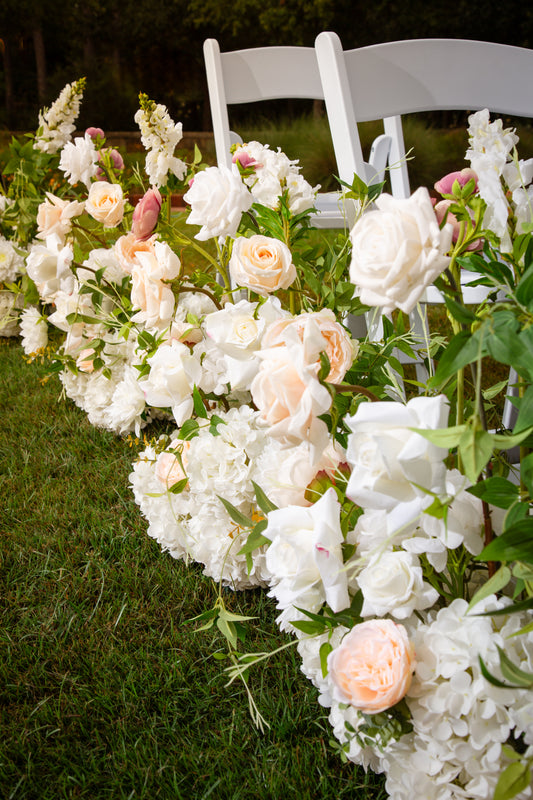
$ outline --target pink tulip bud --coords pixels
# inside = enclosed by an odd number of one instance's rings
[[[445,199],[438,202],[434,207],[435,214],[440,225],[444,219],[453,227],[452,241],[456,243],[459,237],[461,228],[460,223],[455,215],[448,210],[453,203],[450,199]],[[482,240],[479,239],[471,242],[466,249],[469,251],[473,251],[479,249],[483,244]]]
[[[138,240],[145,240],[149,238],[156,226],[162,203],[162,198],[158,188],[153,188],[148,190],[137,204],[133,213],[132,222],[132,232]]]
[[[124,162],[120,153],[115,149],[106,148],[98,152],[98,161],[102,162],[110,159],[115,170],[120,170],[124,169]],[[96,176],[97,180],[108,180],[104,170],[99,167]]]
[[[466,168],[462,170],[450,173],[446,175],[434,184],[434,187],[436,191],[443,195],[453,193],[453,186],[456,180],[462,189],[472,178],[475,182],[475,191],[477,191],[477,175],[471,168]]]
[[[105,139],[105,135],[104,131],[100,128],[94,127],[88,127],[85,132],[87,134],[94,140],[98,138]]]

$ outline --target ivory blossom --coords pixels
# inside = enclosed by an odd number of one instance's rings
[[[249,288],[263,296],[275,291],[288,288],[296,278],[296,270],[292,261],[292,255],[287,245],[277,239],[260,235],[253,235],[248,238],[240,236],[235,240],[229,266],[231,277],[237,285]]]
[[[420,187],[409,199],[399,199],[383,193],[375,202],[376,208],[362,215],[351,230],[352,251],[350,269],[350,279],[357,289],[362,303],[372,306],[379,306],[387,313],[397,308],[407,313],[413,309],[427,287],[442,273],[449,263],[447,253],[451,246],[452,228],[446,225],[441,231],[427,189]]]
[[[96,220],[102,223],[104,227],[115,227],[122,221],[124,213],[124,201],[122,187],[118,184],[112,184],[105,181],[98,181],[91,184],[87,201],[85,207],[87,212]]]

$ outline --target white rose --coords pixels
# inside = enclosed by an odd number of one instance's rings
[[[276,239],[260,235],[253,235],[249,238],[240,237],[235,240],[229,266],[231,277],[237,285],[249,288],[263,296],[280,289],[286,289],[296,280],[296,270],[292,261],[292,255],[287,245]]]
[[[270,595],[276,597],[280,610],[295,605],[316,612],[325,601],[335,613],[347,607],[350,603],[347,587],[347,575],[344,569],[341,547],[343,540],[340,524],[340,508],[335,491],[332,487],[311,507],[292,506],[269,512],[267,527],[263,533],[271,542],[266,555],[266,563],[273,576],[273,585]]]
[[[102,223],[104,227],[115,227],[122,221],[124,213],[124,201],[122,187],[118,184],[112,184],[105,181],[98,181],[91,184],[86,205],[86,211],[96,220]]]
[[[42,299],[49,302],[58,290],[71,291],[76,280],[70,267],[73,257],[73,252],[70,246],[63,246],[63,242],[56,233],[46,238],[46,245],[34,245],[31,249],[26,262],[27,275],[35,282]]]
[[[353,470],[347,488],[347,495],[356,503],[365,508],[392,510],[399,503],[411,502],[417,498],[427,498],[423,488],[439,493],[445,493],[446,471],[443,461],[448,451],[434,445],[411,428],[434,429],[446,427],[449,408],[446,398],[442,395],[436,397],[415,397],[405,405],[397,402],[384,402],[362,403],[353,417],[348,417],[346,421],[352,432],[348,439],[347,460]]]
[[[361,613],[363,617],[372,615],[383,616],[388,613],[398,619],[405,619],[411,615],[414,610],[422,610],[434,604],[438,598],[438,592],[423,580],[422,570],[417,556],[404,551],[387,551],[372,559],[356,578],[363,595],[364,601]]]
[[[70,231],[72,224],[72,218],[81,214],[84,209],[84,203],[82,202],[64,200],[50,193],[46,193],[47,200],[39,205],[37,216],[37,224],[39,232],[36,237],[39,239],[45,239],[52,234],[57,234],[63,241],[66,234]]]
[[[159,280],[152,280],[144,269],[136,266],[132,271],[131,303],[134,309],[139,309],[132,319],[137,322],[142,322],[148,327],[163,328],[167,326],[173,316],[175,303],[174,295],[171,288]]]
[[[352,252],[350,268],[350,279],[358,289],[362,303],[371,306],[381,306],[386,313],[398,308],[407,313],[413,309],[424,291],[448,265],[450,259],[446,254],[452,244],[452,226],[448,224],[440,231],[427,188],[420,187],[409,199],[398,199],[386,194],[381,195],[376,201],[377,210],[368,211],[358,220],[351,231]]]
[[[181,425],[190,415],[193,408],[192,393],[194,386],[199,384],[202,374],[202,366],[190,352],[189,348],[178,341],[174,340],[167,345],[161,345],[154,355],[147,360],[151,368],[148,376],[139,382],[144,392],[147,405],[158,407],[171,407],[177,424]]]
[[[192,186],[184,196],[184,200],[191,205],[191,212],[188,218],[188,223],[202,226],[195,238],[203,241],[215,237],[235,236],[243,214],[251,207],[253,200],[252,196],[241,180],[237,170],[233,171],[223,167],[210,167],[196,175]]]
[[[72,186],[81,181],[89,188],[92,179],[96,176],[98,168],[98,155],[92,139],[88,133],[83,138],[79,137],[73,142],[68,142],[61,152],[59,168],[65,173],[65,176]]]

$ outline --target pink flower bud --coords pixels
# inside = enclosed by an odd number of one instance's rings
[[[456,180],[457,180],[460,186],[464,187],[470,180],[474,179],[475,183],[475,191],[477,191],[477,175],[471,168],[466,168],[462,170],[450,173],[446,175],[434,184],[435,190],[441,194],[452,194],[453,186]]]
[[[115,170],[120,170],[124,169],[124,162],[120,153],[115,149],[106,148],[98,152],[98,161],[102,162],[110,159]],[[108,180],[104,170],[99,167],[96,176],[97,180]]]
[[[145,240],[149,238],[156,226],[162,203],[162,198],[158,188],[153,188],[148,190],[137,204],[133,213],[132,222],[132,232],[138,240]]]
[[[454,202],[448,199],[443,199],[434,205],[434,210],[440,225],[446,217],[446,223],[451,224],[453,228],[452,239],[453,242],[457,242],[460,232],[460,224],[455,215],[448,210],[453,203]],[[478,239],[469,244],[466,249],[470,251],[479,249],[483,244],[482,240]]]
[[[98,138],[105,139],[105,135],[104,131],[100,128],[94,127],[88,127],[85,132],[87,134],[94,140]]]
[[[238,162],[242,169],[254,168],[259,165],[257,161],[245,151],[240,152],[235,154],[232,159],[232,163],[236,163]]]

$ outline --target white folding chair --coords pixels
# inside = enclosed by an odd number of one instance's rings
[[[284,98],[324,99],[324,95],[314,48],[290,46],[266,47],[221,53],[217,40],[209,39],[204,42],[204,54],[217,161],[219,165],[231,166],[231,145],[242,142],[241,138],[230,130],[228,111],[229,105]],[[358,171],[367,183],[382,180],[389,153],[390,137],[384,133],[373,143],[369,165],[364,162],[359,139],[353,139],[351,147],[357,149]],[[312,220],[314,225],[321,228],[346,227],[346,220],[343,205],[338,192],[318,194],[316,206],[319,213]],[[339,176],[350,174],[351,165],[344,164],[344,154],[336,152]]]
[[[350,151],[353,171],[360,173],[363,168],[357,147],[349,146],[358,122],[383,119],[384,130],[391,138],[389,161],[392,195],[401,198],[410,197],[410,187],[401,119],[401,114],[442,110],[477,110],[486,108],[494,112],[530,118],[533,114],[533,50],[488,42],[453,39],[418,39],[385,43],[344,51],[338,35],[332,31],[318,34],[315,44],[327,111],[335,152]],[[484,288],[463,286],[463,296],[466,303],[480,303],[486,295]],[[424,305],[420,314],[411,315],[412,332],[421,339],[426,317]],[[442,295],[432,286],[425,292],[424,303],[442,303]],[[470,273],[464,276],[465,283],[476,277]],[[341,175],[344,181],[350,176]]]

